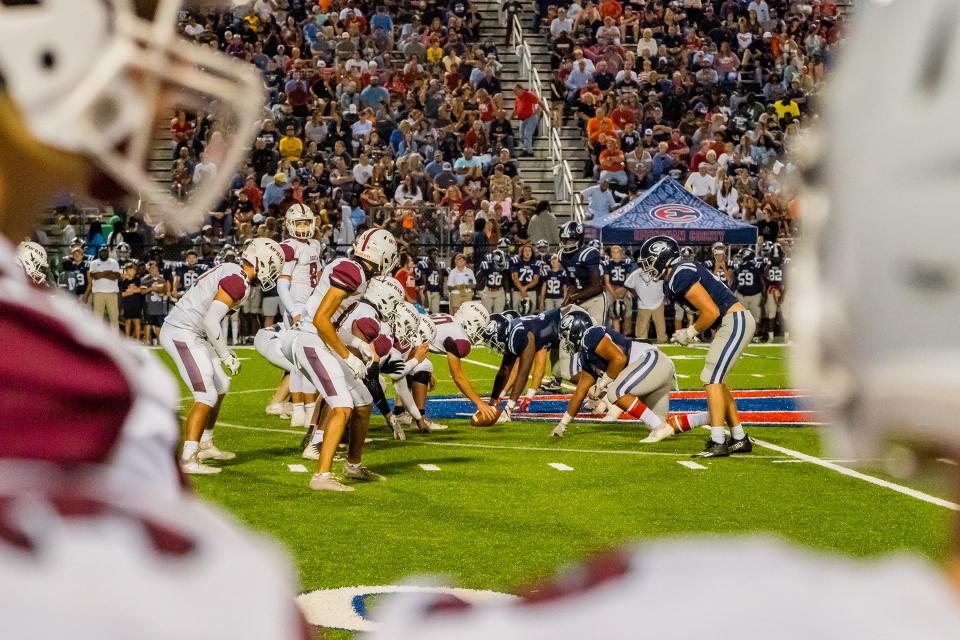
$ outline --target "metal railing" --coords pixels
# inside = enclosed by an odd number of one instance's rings
[[[550,101],[544,93],[540,75],[532,61],[532,53],[524,37],[524,33],[519,16],[515,13],[512,17],[512,42],[516,43],[514,51],[519,61],[519,70],[522,77],[526,77],[530,88],[538,97],[545,108],[542,110],[539,126],[541,135],[547,136],[554,179],[554,190],[557,200],[569,202],[573,220],[584,221],[583,208],[579,193],[575,191],[572,173],[569,164],[564,157],[563,149],[558,127],[554,127],[552,120],[553,113]]]

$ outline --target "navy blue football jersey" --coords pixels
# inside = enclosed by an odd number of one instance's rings
[[[74,262],[73,257],[68,257],[63,260],[63,267],[65,280],[64,284],[69,292],[77,296],[81,296],[85,293],[87,286],[89,263],[87,259],[83,258],[78,262]]]
[[[556,271],[548,268],[540,277],[545,284],[545,298],[550,299],[562,299],[564,296],[563,289],[563,285],[566,278],[565,272],[562,268]]]
[[[699,282],[719,309],[721,317],[725,315],[731,306],[739,302],[727,286],[719,280],[700,262],[684,261],[676,264],[672,269],[670,276],[664,283],[664,294],[674,302],[692,311],[697,311],[687,300],[685,296],[692,286]]]
[[[758,260],[752,260],[752,261],[741,263],[734,273],[734,283],[735,291],[744,296],[752,296],[762,292],[763,284],[763,264]]]
[[[527,346],[529,342],[529,333],[533,333],[536,350],[557,346],[559,342],[560,309],[555,309],[540,314],[522,317],[511,321],[507,334],[507,353],[519,356]]]
[[[495,270],[491,261],[485,260],[480,263],[479,272],[477,279],[480,284],[481,289],[499,289],[507,287],[510,280],[510,269],[500,270]]]
[[[631,273],[633,265],[631,260],[627,259],[617,261],[611,260],[605,265],[604,270],[609,279],[612,286],[623,286],[626,280],[627,276]]]
[[[582,291],[589,286],[592,276],[601,274],[601,254],[597,248],[586,246],[573,251],[561,251],[559,255],[561,264],[566,274],[568,283],[573,286],[576,291]]]
[[[423,286],[427,292],[442,292],[443,284],[443,270],[437,267],[425,260],[417,264],[415,268],[415,275],[418,286]]]
[[[179,288],[181,292],[188,291],[208,269],[207,265],[199,262],[192,266],[189,266],[184,263],[176,267],[175,271],[176,275],[179,279]]]
[[[785,275],[784,265],[778,265],[772,264],[769,261],[764,270],[764,275],[767,286],[781,287],[784,285]]]
[[[616,346],[629,358],[632,340],[621,334],[607,327],[593,326],[585,332],[581,342],[578,354],[581,368],[595,378],[599,378],[607,371],[608,362],[602,359],[597,353],[597,347],[605,336],[609,336]]]
[[[533,259],[525,261],[518,258],[511,263],[511,274],[517,274],[520,284],[527,285],[531,283],[535,276],[539,277],[540,267],[537,260]]]

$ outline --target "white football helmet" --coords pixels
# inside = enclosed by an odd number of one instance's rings
[[[396,279],[388,275],[374,277],[369,281],[363,297],[368,302],[376,309],[381,319],[387,321],[392,317],[398,305],[405,301],[404,289]]]
[[[49,268],[48,260],[46,251],[40,244],[30,241],[26,241],[18,244],[16,255],[16,261],[21,267],[29,278],[36,284],[43,284],[46,280],[45,270]]]
[[[285,226],[288,235],[293,238],[303,240],[307,240],[314,237],[316,228],[314,212],[308,207],[300,203],[296,203],[287,209],[285,216]]]
[[[954,320],[960,311],[960,255],[957,251],[954,206],[960,198],[960,184],[951,173],[957,146],[951,135],[944,135],[943,123],[952,118],[960,91],[960,79],[954,71],[960,55],[952,40],[958,26],[954,3],[913,0],[909,2],[865,3],[857,16],[858,28],[845,47],[824,106],[822,139],[827,149],[810,140],[804,176],[808,184],[800,204],[804,234],[792,259],[792,293],[787,298],[789,328],[796,345],[791,358],[795,383],[809,393],[832,426],[824,430],[840,457],[873,458],[890,439],[920,440],[936,446],[960,447],[960,430],[955,416],[960,412],[960,337]],[[923,166],[910,168],[889,149],[911,148]],[[871,109],[862,110],[864,96],[870,96]],[[898,47],[887,46],[896,37]]]
[[[421,315],[419,319],[419,333],[421,338],[421,342],[434,343],[437,337],[437,328],[435,323],[430,318],[425,315]]]
[[[353,245],[353,255],[368,262],[376,269],[376,273],[385,273],[391,271],[396,264],[397,258],[397,245],[395,237],[388,231],[378,228],[368,230],[357,236]]]
[[[252,265],[256,270],[256,276],[263,290],[268,290],[275,286],[281,272],[284,261],[282,250],[277,242],[267,238],[255,238],[247,245],[242,254],[242,260]]]
[[[455,320],[460,324],[470,341],[475,345],[481,344],[483,340],[482,334],[490,320],[490,315],[487,309],[478,301],[469,301],[462,304],[454,315]]]
[[[420,324],[420,315],[417,311],[416,307],[411,303],[401,302],[396,308],[391,319],[391,325],[394,335],[398,342],[405,343],[414,348],[422,344],[423,338],[419,330]]]
[[[151,11],[137,9],[138,4],[127,0],[44,0],[40,2],[0,2],[0,76],[4,81],[3,93],[11,99],[30,134],[37,141],[52,148],[84,156],[133,196],[139,195],[146,219],[180,232],[195,231],[227,190],[229,180],[248,149],[263,102],[262,82],[255,68],[218,52],[215,48],[188,43],[177,35],[177,23],[183,0],[156,0]],[[214,123],[212,135],[222,138],[226,150],[214,174],[195,187],[185,202],[174,201],[167,188],[152,178],[147,168],[154,134],[159,126],[170,126],[160,120],[179,110],[210,115]]]

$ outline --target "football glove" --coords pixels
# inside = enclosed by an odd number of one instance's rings
[[[698,333],[694,325],[690,325],[687,328],[676,331],[672,336],[671,341],[677,344],[686,345],[697,341],[697,337]]]
[[[227,351],[222,358],[222,363],[231,377],[236,375],[240,369],[240,361],[234,351]]]
[[[404,368],[404,362],[400,360],[393,360],[388,357],[380,362],[380,372],[387,375],[395,375],[401,372]]]
[[[347,365],[352,371],[355,377],[359,380],[363,380],[366,374],[367,366],[362,360],[350,352],[345,361]]]
[[[402,425],[400,425],[395,415],[390,414],[387,419],[393,433],[393,439],[401,441],[405,441],[406,437]]]

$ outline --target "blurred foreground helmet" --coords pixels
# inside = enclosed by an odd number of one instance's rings
[[[944,133],[944,123],[953,120],[960,95],[960,13],[953,2],[914,0],[864,6],[857,32],[844,51],[827,100],[822,137],[812,145],[804,171],[807,184],[801,206],[803,236],[793,257],[792,331],[796,344],[793,373],[796,383],[821,399],[827,420],[837,425],[829,430],[839,453],[862,458],[876,454],[881,444],[892,437],[929,441],[933,445],[960,447],[960,336],[956,321],[960,308],[960,254],[954,209],[960,198],[960,182],[956,174],[957,141]],[[889,149],[912,148],[918,161],[907,167]],[[886,46],[893,38],[900,43],[896,48]]]
[[[181,39],[176,29],[181,0],[132,1],[128,0],[0,0],[0,92],[11,101],[31,136],[45,146],[88,158],[109,178],[143,203],[145,219],[153,223],[162,222],[177,232],[195,231],[225,193],[229,180],[248,148],[263,101],[262,83],[254,67],[239,62],[209,47],[191,44]],[[159,127],[169,126],[169,117],[182,110],[191,118],[204,113],[212,124],[211,142],[215,136],[223,149],[216,172],[194,188],[184,202],[176,202],[148,170],[153,136]],[[137,7],[151,5],[154,11],[136,11]]]

